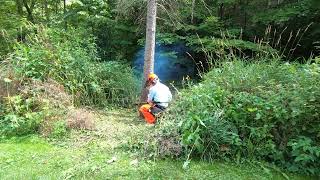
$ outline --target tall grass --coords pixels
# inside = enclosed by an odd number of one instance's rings
[[[276,29],[269,25],[266,29],[264,35],[265,36],[258,39],[255,38],[255,43],[269,44],[272,48],[278,49],[279,53],[279,56],[287,60],[291,60],[293,55],[299,47],[302,39],[308,31],[313,24],[312,22],[305,27],[301,27],[299,28],[295,31],[285,32],[287,31],[287,27],[281,30],[279,34]],[[282,34],[289,33],[288,37],[284,38]],[[309,57],[312,58],[314,57]]]
[[[308,32],[309,28],[314,24],[311,23],[305,27],[302,27],[295,31],[288,32],[289,36],[284,38],[284,34],[286,33],[287,27],[286,27],[280,31],[270,26],[267,27],[263,36],[257,37],[255,35],[251,41],[246,41],[242,40],[243,31],[240,32],[239,36],[233,35],[227,30],[224,31],[220,30],[220,37],[199,37],[199,34],[195,37],[190,37],[187,41],[187,45],[192,47],[192,49],[198,53],[203,53],[206,60],[199,60],[196,64],[201,77],[202,72],[206,72],[225,60],[230,60],[239,58],[254,61],[257,59],[267,59],[265,58],[274,59],[280,59],[288,61],[293,61],[292,57],[299,47],[302,39],[304,35]],[[196,62],[190,54],[187,54]],[[311,54],[310,58],[313,58],[313,54]]]

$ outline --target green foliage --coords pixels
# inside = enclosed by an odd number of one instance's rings
[[[211,38],[207,37],[201,38],[195,36],[191,36],[187,38],[187,45],[194,48],[192,49],[197,52],[202,52],[204,51],[208,53],[209,52],[213,53],[219,56],[226,54],[233,53],[235,54],[233,55],[243,55],[244,50],[245,51],[249,51],[253,52],[250,54],[257,56],[263,56],[275,54],[278,52],[267,44],[262,45],[260,44],[250,42],[239,39],[229,39],[225,37],[223,38]]]
[[[209,16],[204,19],[204,22],[199,25],[196,30],[198,31],[198,34],[203,36],[208,35],[214,36],[220,35],[220,31],[222,27],[222,25],[219,21],[218,17],[213,16]]]
[[[131,21],[127,21],[123,18],[120,20],[112,18],[112,14],[110,11],[109,3],[105,1],[99,0],[95,0],[89,1],[85,0],[81,0],[71,4],[70,9],[71,9],[67,16],[68,23],[74,27],[78,27],[87,28],[91,34],[92,34],[96,37],[95,41],[98,47],[98,52],[100,57],[105,58],[121,61],[128,61],[133,55],[137,49],[136,39],[137,41],[136,32],[136,27]]]
[[[190,43],[184,39],[197,35],[203,38],[211,39],[211,37],[218,39],[225,39],[221,36],[221,32],[232,31],[236,32],[233,37],[226,37],[230,41],[238,37],[244,42],[231,43],[242,51],[247,55],[251,55],[251,45],[243,46],[258,39],[262,39],[268,26],[272,27],[274,37],[270,41],[276,41],[281,34],[282,39],[279,43],[283,46],[272,47],[279,50],[286,44],[291,32],[297,32],[302,29],[313,23],[306,34],[301,37],[300,43],[291,43],[298,44],[300,48],[288,47],[288,49],[295,57],[300,56],[309,57],[311,53],[315,52],[313,41],[317,40],[320,36],[319,29],[319,0],[313,0],[285,1],[270,0],[261,2],[260,0],[245,1],[233,0],[219,0],[215,1],[207,0],[198,1],[184,0],[182,1],[165,1],[159,2],[158,10],[157,31],[163,34],[172,34],[174,38],[163,40],[172,44],[175,40]],[[30,33],[25,31],[22,25],[26,22],[31,22],[37,24],[44,24],[49,26],[67,30],[77,27],[85,28],[88,33],[92,34],[96,37],[95,42],[98,47],[98,55],[104,59],[108,58],[119,61],[130,61],[138,47],[138,39],[144,38],[146,10],[146,1],[142,0],[133,0],[129,2],[117,1],[89,0],[80,0],[67,2],[65,8],[61,2],[54,0],[41,1],[35,0],[30,0],[25,3],[20,0],[13,1],[5,0],[0,6],[0,27],[2,27],[0,37],[0,55],[4,56],[11,51],[13,45],[16,40],[22,40]],[[191,46],[191,50],[197,51],[195,56],[202,55],[197,50],[202,46]],[[270,38],[264,40],[269,43]],[[190,40],[195,42],[197,39]],[[253,48],[254,53],[256,48]]]
[[[21,96],[11,96],[13,97],[8,97],[5,101],[3,109],[0,113],[0,135],[8,136],[19,135],[24,135],[37,132],[40,124],[48,114],[47,106],[38,102],[33,98],[24,98]]]
[[[97,55],[96,46],[92,37],[83,35],[86,32],[73,29],[70,29],[66,32],[53,29],[47,29],[43,27],[38,27],[37,34],[29,37],[26,43],[19,43],[16,45],[15,52],[11,55],[9,61],[15,66],[14,70],[20,77],[44,80],[52,79],[64,85],[72,95],[76,104],[101,106],[106,104],[110,101],[123,104],[130,103],[134,100],[137,89],[136,82],[132,74],[132,70],[126,65],[112,61],[100,63]],[[126,102],[119,101],[126,97]]]
[[[53,129],[50,135],[50,137],[56,138],[60,138],[64,136],[68,133],[68,129],[66,125],[66,121],[62,120],[58,121],[56,121],[53,125]]]
[[[320,3],[316,0],[284,1],[271,0],[262,2],[258,0],[249,1],[225,0],[211,1],[207,0],[199,1],[165,1],[159,2],[158,11],[157,33],[169,35],[162,41],[172,44],[178,42],[191,43],[190,49],[196,52],[192,55],[205,59],[204,55],[198,51],[202,46],[193,42],[197,42],[199,37],[209,40],[213,38],[220,39],[240,51],[247,56],[257,52],[257,47],[253,47],[252,43],[263,39],[266,44],[271,46],[275,49],[282,51],[292,33],[300,31],[299,38],[292,38],[287,51],[293,54],[285,58],[289,59],[300,56],[309,57],[311,53],[317,53],[313,41],[319,39],[319,15],[318,7]],[[129,62],[138,48],[138,39],[144,38],[146,10],[146,0],[136,0],[128,2],[95,0],[80,0],[68,2],[65,7],[59,1],[53,0],[44,1],[30,0],[25,4],[21,0],[11,1],[5,0],[0,6],[0,17],[0,25],[4,30],[0,36],[0,55],[4,56],[11,51],[15,41],[20,40],[24,41],[25,37],[29,34],[21,25],[25,22],[31,22],[37,24],[42,24],[67,30],[71,28],[85,28],[88,33],[96,37],[95,42],[98,48],[98,55],[104,59],[110,59]],[[272,37],[265,39],[265,30],[272,26]],[[306,34],[301,34],[301,30],[311,24]],[[276,47],[271,42],[277,41],[280,36],[282,37]],[[290,47],[292,43],[298,47]],[[227,32],[231,35],[221,35]]]
[[[315,0],[304,0],[300,1],[297,1],[293,2],[283,5],[278,8],[274,8],[266,11],[267,12],[257,13],[253,18],[253,22],[262,22],[267,24],[272,23],[282,23],[286,22],[291,21],[295,18],[311,18],[307,16],[312,15],[313,7],[315,4]]]
[[[306,173],[314,174],[319,173],[318,170],[319,165],[315,162],[319,161],[320,155],[320,149],[319,145],[313,143],[315,142],[313,141],[310,137],[300,136],[296,138],[298,139],[293,139],[288,142],[288,147],[289,147],[291,151],[290,152],[291,158],[293,158],[296,163],[290,164],[288,164],[288,169],[292,171],[303,171]],[[306,170],[305,167],[309,167]]]
[[[129,62],[136,52],[138,48],[137,41],[138,37],[136,35],[137,27],[129,22],[125,22],[118,20],[105,19],[104,21],[96,22],[95,27],[96,30],[92,33],[97,37],[96,43],[97,42],[100,57],[108,58],[123,62]]]
[[[272,62],[262,62],[256,63],[236,61],[234,62],[227,62],[212,70],[204,76],[204,81],[198,85],[182,91],[162,121],[160,131],[173,135],[180,134],[182,144],[186,149],[185,153],[190,153],[208,160],[219,158],[239,161],[244,158],[268,161],[291,171],[314,174],[319,174],[319,148],[320,136],[319,132],[320,88],[320,64],[282,64],[276,61]]]
[[[13,1],[5,0],[0,4],[0,56],[0,61],[2,60],[7,53],[11,51],[15,41],[20,38],[19,37],[20,33],[21,35],[21,30],[22,29],[16,28],[21,26],[25,20],[17,14],[11,12],[15,11],[15,4]]]
[[[168,32],[172,32],[186,39],[191,39],[186,43],[193,42],[197,42],[198,38],[189,38],[196,35],[207,40],[213,39],[222,39],[227,44],[239,38],[240,40],[231,44],[241,51],[247,56],[251,56],[252,52],[255,53],[257,48],[249,49],[253,46],[252,42],[262,42],[281,52],[283,47],[287,48],[288,53],[294,54],[284,58],[291,59],[294,57],[299,57],[303,56],[307,58],[316,51],[314,47],[313,42],[319,38],[319,1],[315,0],[283,1],[272,0],[266,1],[255,0],[249,1],[228,0],[210,1],[180,1],[179,5],[175,8],[170,9],[170,14],[168,19],[173,22],[171,26],[167,23],[159,28],[163,31]],[[201,46],[191,46],[192,50],[196,49],[201,49]],[[308,28],[307,33],[302,33],[307,26]],[[232,31],[233,37],[226,35]],[[286,46],[289,40],[289,47]],[[309,28],[310,23],[312,24]]]

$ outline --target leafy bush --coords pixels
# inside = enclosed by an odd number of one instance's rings
[[[210,160],[217,158],[239,160],[246,158],[268,161],[292,171],[314,174],[319,174],[320,160],[320,136],[319,132],[320,126],[320,66],[316,63],[303,65],[299,64],[282,64],[276,61],[254,63],[239,61],[224,63],[206,74],[203,82],[181,92],[178,98],[162,120],[159,131],[167,135],[180,134],[182,144],[187,151],[184,152]]]
[[[52,79],[63,85],[73,96],[75,104],[81,105],[94,105],[98,106],[105,105],[108,101],[118,104],[126,104],[118,99],[126,97],[128,104],[132,102],[137,91],[137,86],[132,71],[127,65],[112,61],[106,62],[101,62],[97,55],[97,52],[93,37],[89,36],[83,31],[74,29],[70,29],[66,32],[42,27],[37,27],[36,34],[29,36],[25,43],[18,43],[13,54],[11,55],[9,60],[13,65],[15,71],[23,79],[38,79],[43,80]]]
[[[66,121],[60,121],[62,120],[55,122],[54,124],[52,133],[50,135],[51,137],[56,138],[60,138],[66,135],[68,131],[67,124],[66,126]]]
[[[36,133],[40,125],[44,118],[48,115],[47,106],[38,102],[33,98],[24,98],[20,96],[13,96],[11,97],[7,97],[4,104],[2,111],[0,113],[0,135],[10,136],[15,135],[23,135],[32,133]]]

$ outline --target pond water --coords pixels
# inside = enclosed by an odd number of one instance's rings
[[[155,54],[154,71],[159,77],[161,81],[166,82],[173,82],[171,81],[180,82],[184,77],[188,76],[192,78],[196,76],[196,70],[194,61],[190,58],[186,52],[188,52],[188,48],[182,44],[168,45],[162,45],[158,43],[156,45]],[[144,54],[145,50],[143,46],[136,54],[133,66],[139,77],[142,77],[144,61]]]

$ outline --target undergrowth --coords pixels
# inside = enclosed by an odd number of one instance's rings
[[[183,154],[188,157],[200,157],[205,160],[225,159],[240,162],[245,159],[259,160],[266,161],[293,172],[298,172],[308,174],[320,174],[319,168],[320,156],[319,112],[320,108],[320,69],[319,62],[301,64],[293,63],[283,63],[276,61],[263,61],[255,62],[241,61],[237,61],[223,63],[206,74],[202,82],[179,92],[176,99],[160,122],[160,126],[157,133],[165,137],[178,138],[183,150]]]
[[[89,122],[85,118],[75,117],[70,113],[74,107],[85,106],[97,107],[101,108],[109,106],[117,106],[132,107],[137,97],[138,87],[131,68],[127,65],[119,62],[108,60],[103,60],[98,57],[97,50],[94,37],[87,35],[83,29],[77,29],[71,28],[67,31],[41,26],[29,25],[25,28],[30,28],[30,33],[23,42],[17,42],[12,53],[7,55],[8,58],[1,62],[0,67],[0,100],[1,104],[0,119],[0,135],[10,136],[15,135],[22,135],[39,132],[46,136],[51,134],[57,137],[62,136],[67,132],[66,121],[76,123],[85,123]],[[87,128],[85,124],[78,127]],[[78,115],[86,117],[85,113]],[[79,120],[80,118],[82,122],[74,122]]]
[[[97,55],[97,49],[92,36],[86,36],[84,30],[70,29],[66,32],[59,30],[47,28],[41,26],[37,27],[32,27],[37,33],[29,36],[25,43],[17,43],[14,51],[6,62],[11,66],[18,77],[24,79],[38,79],[44,81],[49,79],[53,79],[63,85],[73,97],[75,105],[84,105],[103,106],[112,101],[115,104],[120,103],[125,104],[120,99],[127,98],[127,103],[132,103],[137,91],[136,81],[133,76],[132,70],[127,65],[112,61],[101,60]]]

